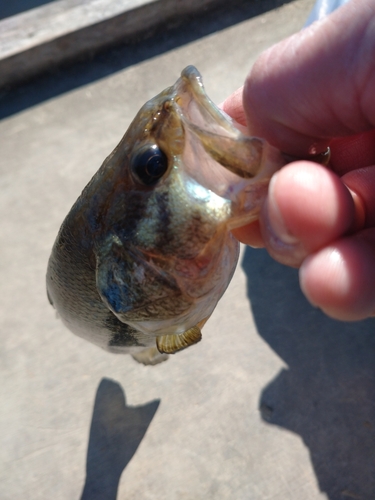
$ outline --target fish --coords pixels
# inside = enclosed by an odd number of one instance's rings
[[[187,66],[174,84],[143,105],[114,151],[110,154],[85,188],[62,223],[49,259],[46,279],[48,298],[67,328],[77,335],[113,353],[127,353],[143,364],[157,364],[173,354],[199,342],[202,337],[201,331],[231,281],[239,256],[239,243],[230,231],[257,219],[271,177],[285,162],[283,155],[263,139],[246,135],[244,130],[214,104],[206,94],[199,71],[193,66]]]

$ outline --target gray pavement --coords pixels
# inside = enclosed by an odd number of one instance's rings
[[[227,4],[226,0],[156,0],[58,0],[38,7],[0,21],[0,89],[8,88],[17,83],[24,82],[42,73],[85,58],[92,59],[94,55],[106,48],[147,37],[158,31],[169,32],[171,26],[185,26],[192,17],[200,17],[209,10],[216,13]],[[247,4],[246,0],[232,0],[230,8]],[[265,0],[265,4],[278,4],[281,0]],[[247,3],[254,12],[254,1]]]
[[[111,54],[112,60],[101,60],[77,68],[43,79],[4,96],[1,101],[3,119],[0,123],[1,240],[1,268],[0,434],[0,500],[43,499],[160,500],[234,500],[375,500],[375,321],[348,324],[332,321],[307,304],[299,289],[297,272],[274,263],[264,251],[244,249],[232,284],[203,331],[203,341],[156,367],[143,367],[127,356],[111,355],[69,333],[57,318],[46,300],[44,278],[49,253],[61,221],[89,179],[118,141],[142,103],[173,82],[183,67],[194,63],[203,75],[208,94],[218,103],[242,83],[257,54],[268,46],[301,28],[313,3],[309,0],[298,0],[254,17],[232,14],[233,24],[216,19],[217,31],[189,25],[195,36],[173,34],[132,48],[133,55],[127,57],[125,48]]]

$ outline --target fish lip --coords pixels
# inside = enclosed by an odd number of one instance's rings
[[[173,87],[174,101],[175,108],[185,126],[191,129],[197,128],[202,130],[213,131],[219,135],[228,135],[236,137],[241,134],[238,128],[234,126],[232,119],[226,113],[225,115],[217,105],[210,99],[205,90],[200,72],[192,64],[183,70],[180,77]],[[193,117],[189,117],[190,103],[199,104],[198,108],[202,121],[201,123],[196,123]],[[199,117],[196,114],[194,118]]]

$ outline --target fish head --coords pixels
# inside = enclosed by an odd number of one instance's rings
[[[154,255],[173,256],[177,258],[195,258],[209,242],[222,237],[222,232],[250,221],[257,217],[261,200],[265,193],[271,175],[280,165],[280,158],[269,160],[271,147],[261,139],[247,137],[232,122],[206,95],[199,72],[194,66],[188,66],[182,73],[177,82],[146,103],[139,111],[119,145],[103,165],[101,177],[109,177],[110,188],[105,212],[107,223],[103,225],[106,231],[115,229],[117,235],[123,242],[127,240],[140,249]]]

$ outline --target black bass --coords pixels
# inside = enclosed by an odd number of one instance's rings
[[[72,332],[112,352],[130,353],[144,364],[155,364],[171,354],[198,342],[201,338],[201,330],[230,282],[238,260],[239,245],[230,230],[256,219],[271,176],[285,161],[279,152],[261,139],[247,137],[211,101],[205,93],[199,72],[190,65],[173,86],[165,90],[142,107],[119,144],[87,185],[62,224],[49,260],[47,275],[48,297],[64,323]]]

